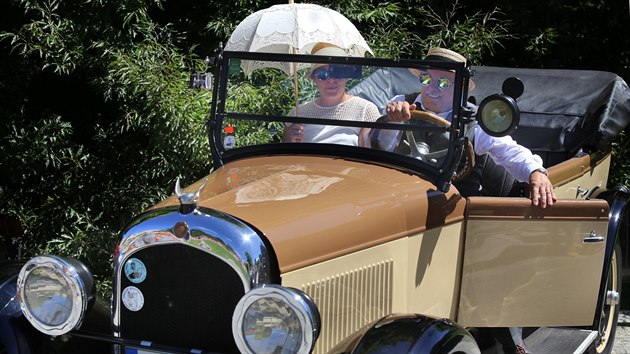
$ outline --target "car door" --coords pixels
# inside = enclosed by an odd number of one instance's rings
[[[604,256],[608,215],[608,203],[603,200],[559,200],[551,207],[544,209],[532,206],[528,198],[504,198],[472,197],[467,200],[465,235],[465,247],[463,261],[461,289],[457,322],[465,326],[496,327],[521,326],[580,326],[592,324],[597,301]]]

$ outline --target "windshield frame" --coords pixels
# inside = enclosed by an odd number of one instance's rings
[[[427,60],[367,58],[264,53],[221,51],[216,55],[211,112],[207,123],[214,168],[218,168],[231,161],[257,156],[282,155],[322,155],[384,165],[420,175],[445,192],[449,190],[452,177],[457,168],[467,142],[464,132],[465,125],[469,120],[465,112],[468,84],[472,71],[469,64],[454,62]],[[453,71],[455,75],[451,126],[443,129],[450,133],[449,145],[447,155],[441,166],[433,166],[410,157],[390,152],[351,146],[347,146],[319,143],[273,143],[229,149],[224,148],[222,136],[223,119],[236,117],[264,121],[299,122],[306,119],[301,117],[247,114],[226,111],[225,104],[226,100],[229,66],[230,60],[259,60],[279,62],[318,63],[400,68],[412,68],[421,69],[430,67]],[[387,129],[411,130],[408,125],[374,122],[352,122],[352,126]],[[315,120],[308,118],[311,123],[325,124],[326,120]],[[335,121],[336,125],[351,125],[342,121]]]

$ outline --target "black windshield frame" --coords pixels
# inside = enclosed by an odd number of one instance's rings
[[[282,155],[322,155],[363,161],[385,165],[419,175],[436,185],[440,191],[448,191],[452,177],[459,163],[466,141],[463,128],[468,121],[465,112],[468,82],[472,71],[465,63],[425,60],[339,57],[281,54],[221,51],[215,58],[215,67],[211,113],[207,124],[214,167],[218,168],[231,161],[257,156]],[[445,128],[450,134],[448,151],[442,166],[432,166],[410,157],[384,151],[373,150],[357,147],[318,143],[278,143],[244,147],[227,150],[221,137],[224,119],[237,117],[253,120],[272,120],[285,122],[290,121],[300,122],[300,117],[256,115],[227,111],[225,107],[229,67],[230,60],[259,60],[279,62],[312,63],[319,63],[399,68],[414,68],[418,69],[437,68],[451,71],[455,73],[451,127]],[[352,125],[373,128],[409,130],[408,126],[391,123],[363,122],[353,122]],[[311,123],[325,124],[325,120],[321,122],[310,120]],[[341,125],[348,124],[341,121],[335,123]]]

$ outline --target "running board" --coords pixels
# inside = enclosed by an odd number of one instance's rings
[[[525,339],[527,349],[532,353],[582,354],[593,343],[597,336],[597,331],[573,329],[543,327],[538,329]]]

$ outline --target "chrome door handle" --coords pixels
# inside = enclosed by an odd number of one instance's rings
[[[580,187],[581,186],[577,186],[576,191],[576,198],[581,197],[587,197],[585,196],[589,193],[589,189],[585,189]]]
[[[589,236],[582,238],[582,242],[583,244],[588,243],[601,243],[605,241],[605,237],[603,236],[598,236],[594,230],[590,232]]]
[[[600,187],[596,186],[590,189],[586,189],[579,186],[577,186],[576,191],[576,198],[580,198],[581,197],[586,199],[590,199],[591,195]]]

